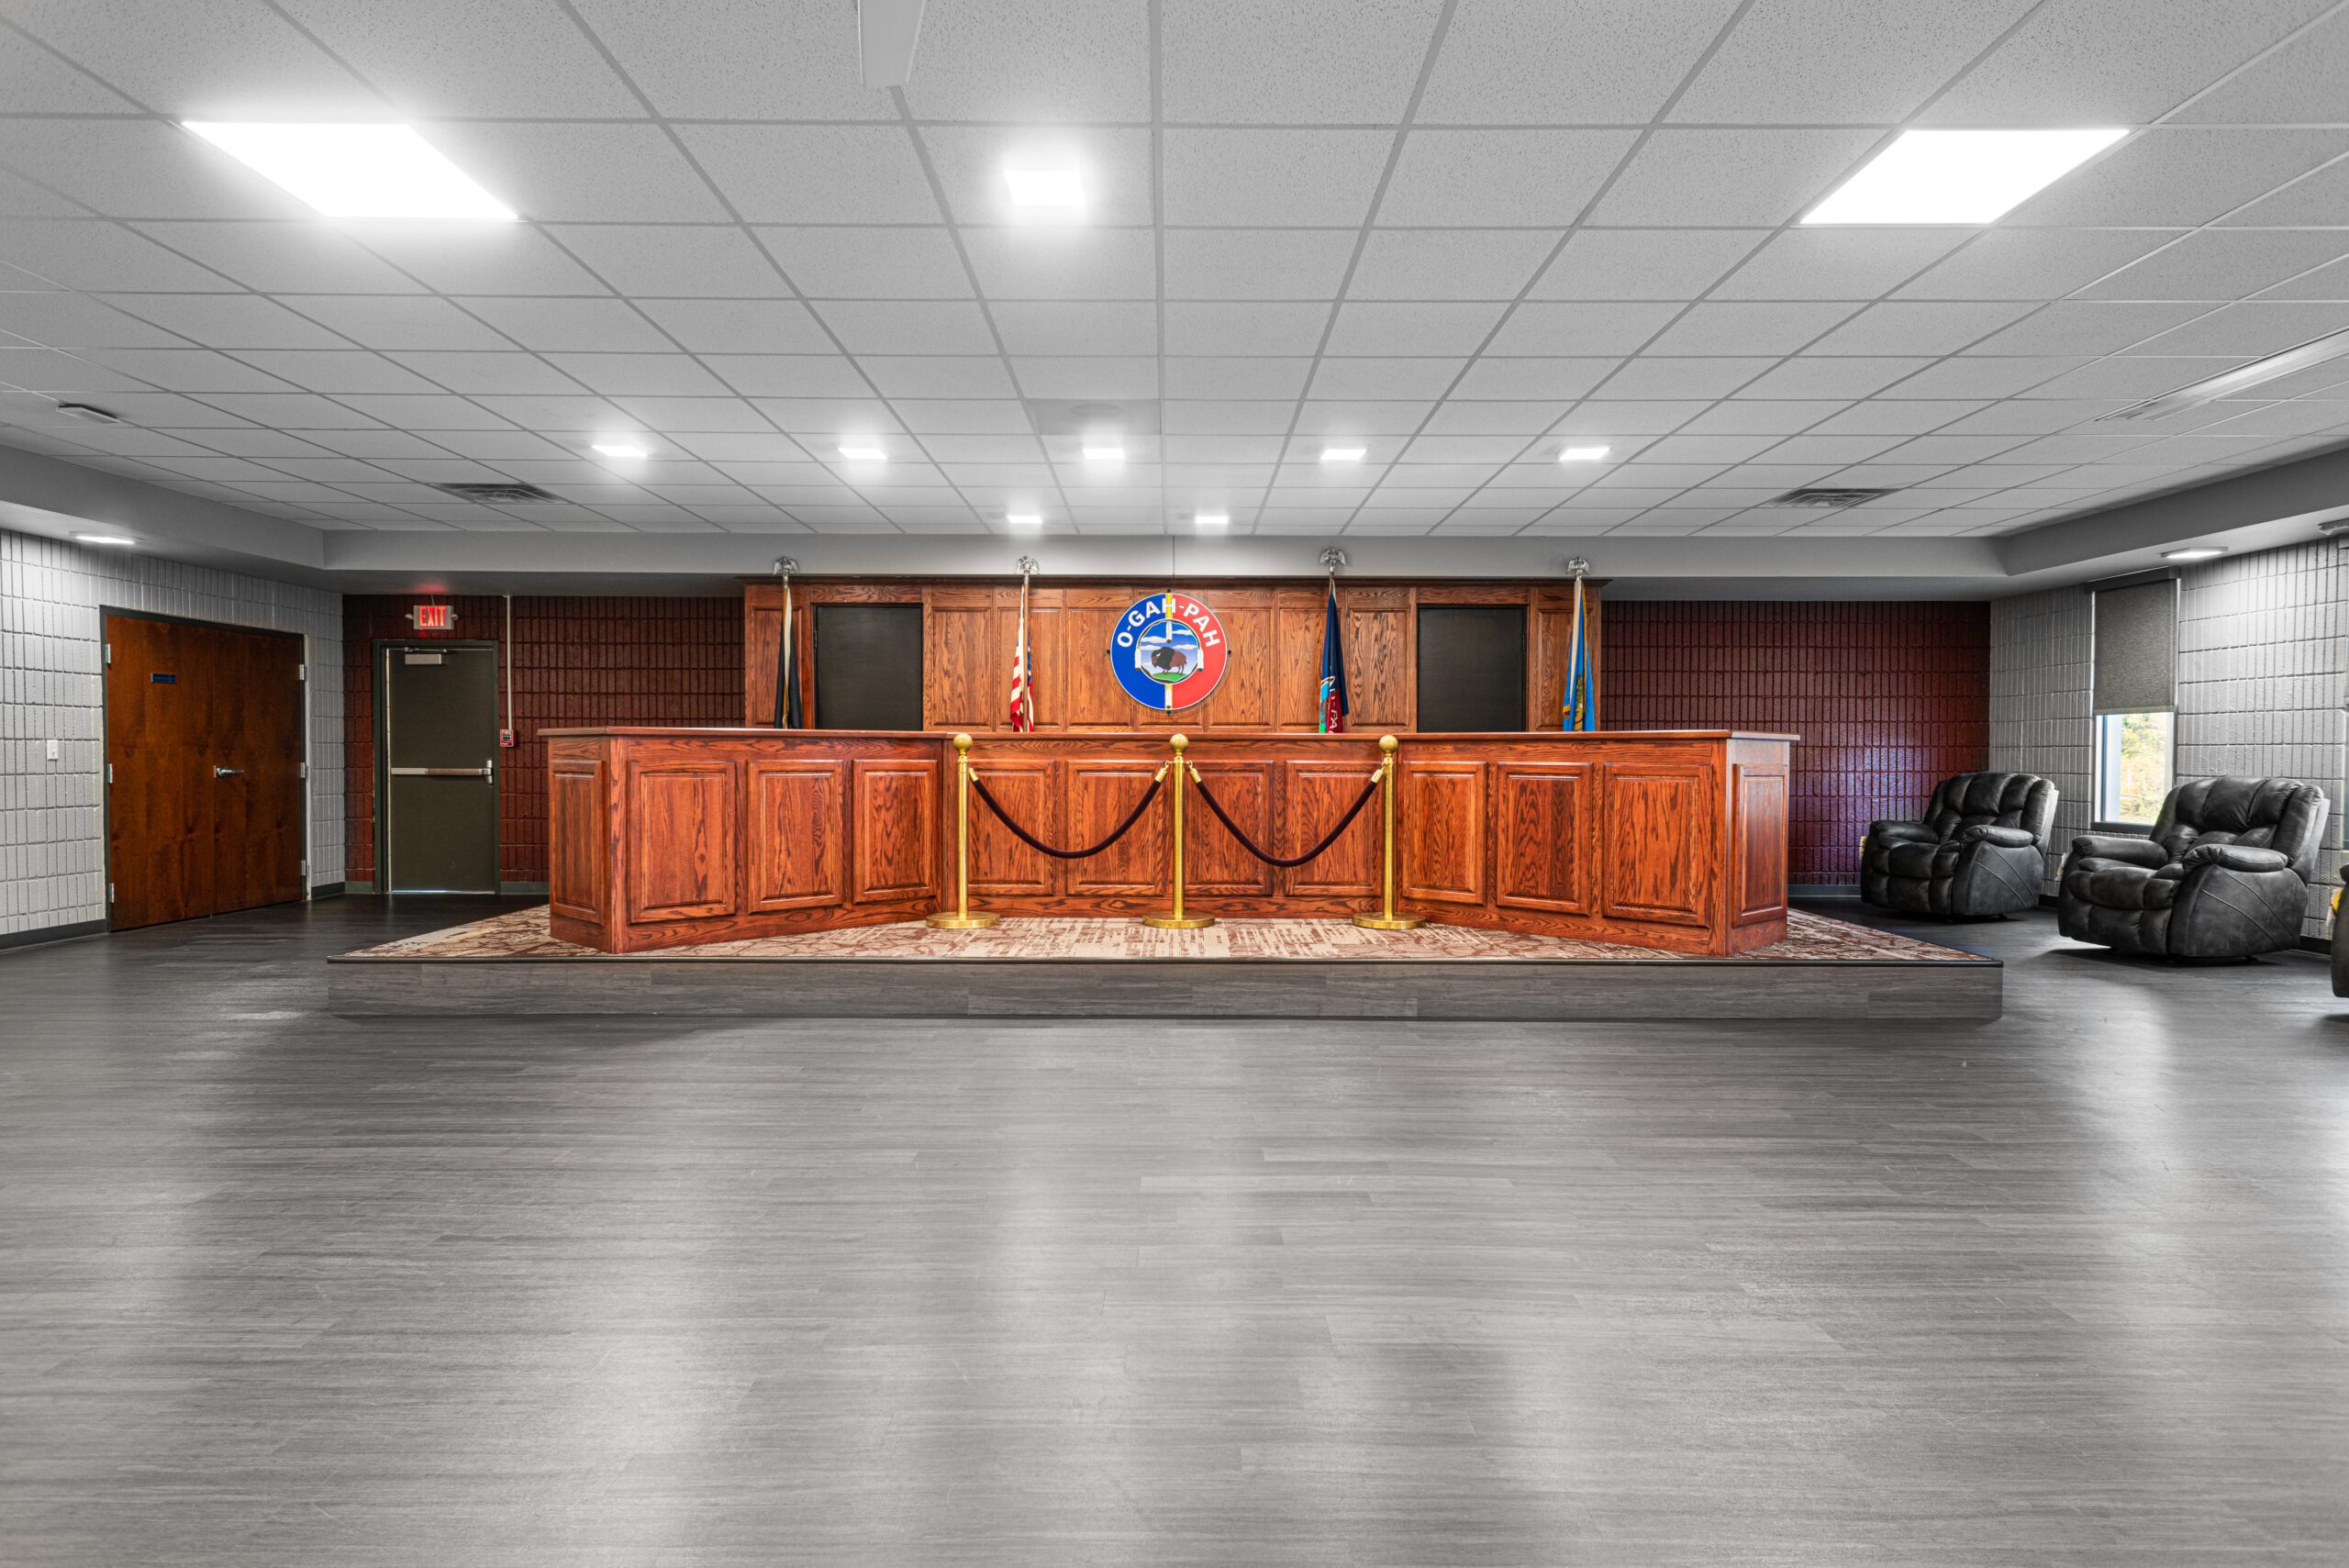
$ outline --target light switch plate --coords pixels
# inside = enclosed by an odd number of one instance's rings
[[[60,760],[61,754],[61,744],[59,740],[53,738],[47,740],[46,747],[46,760],[52,762]]]

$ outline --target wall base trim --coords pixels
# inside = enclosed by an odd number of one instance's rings
[[[501,881],[494,894],[474,895],[481,896],[543,896],[549,894],[549,884],[544,882]],[[338,892],[350,895],[376,895],[378,891],[371,880],[352,879],[335,885]],[[423,896],[453,896],[448,894],[417,895]]]
[[[0,951],[47,944],[106,934],[109,926],[104,918],[0,935]]]
[[[314,884],[309,890],[309,896],[314,899],[344,895],[347,884],[341,882]]]
[[[1815,899],[1852,899],[1860,896],[1859,884],[1854,883],[1826,883],[1809,884],[1799,883],[1788,884],[1788,896],[1794,900]]]

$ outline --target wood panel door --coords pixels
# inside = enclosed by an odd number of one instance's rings
[[[124,929],[290,901],[302,896],[305,846],[303,643],[299,636],[227,628],[108,611],[101,623],[108,657],[105,678],[110,925]]]

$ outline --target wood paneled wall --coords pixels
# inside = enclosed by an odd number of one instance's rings
[[[1117,684],[1108,657],[1119,614],[1155,588],[1152,584],[1062,580],[1032,585],[1030,605],[1037,730],[1047,732],[1316,730],[1326,584],[1315,578],[1247,583],[1187,582],[1180,585],[1212,607],[1226,629],[1230,660],[1222,682],[1208,701],[1170,716],[1137,706]],[[1417,610],[1421,604],[1522,606],[1529,619],[1526,728],[1549,728],[1558,721],[1572,616],[1572,587],[1551,581],[1440,584],[1341,580],[1338,594],[1349,688],[1351,729],[1408,731],[1417,725]],[[806,711],[814,717],[812,607],[826,604],[918,604],[924,608],[924,726],[977,731],[1005,728],[1019,601],[1019,582],[798,579],[794,583],[795,627]],[[744,722],[763,726],[773,721],[783,603],[780,584],[754,582],[744,596]],[[1597,662],[1599,592],[1594,584],[1587,592],[1590,645]]]

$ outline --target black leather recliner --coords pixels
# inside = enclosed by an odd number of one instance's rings
[[[1951,917],[1987,917],[2034,907],[2043,894],[2046,850],[2057,805],[2057,790],[2048,779],[2025,773],[1976,773],[1947,778],[1936,787],[1921,822],[1873,821],[1863,847],[1861,892],[1864,902],[1888,910]]]
[[[2059,892],[2058,928],[2068,938],[2129,952],[2184,958],[2244,957],[2297,946],[2329,807],[2322,790],[2298,780],[2224,778],[2195,780],[2174,789],[2165,801],[2150,838],[2091,834],[2074,839]]]

